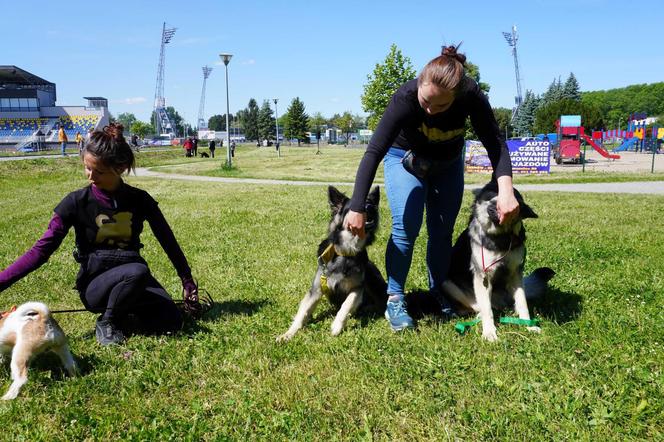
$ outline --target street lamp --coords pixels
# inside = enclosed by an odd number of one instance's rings
[[[226,88],[226,96],[227,106],[226,121],[227,143],[227,167],[231,168],[232,164],[231,153],[230,139],[229,116],[229,103],[228,80],[228,65],[232,57],[232,54],[224,53],[219,54],[225,66]]]
[[[275,145],[278,155],[279,158],[280,156],[280,149],[279,138],[278,117],[278,107],[277,109],[278,98],[274,98],[273,101],[275,105],[275,116],[276,136],[276,142],[275,140],[276,145]]]

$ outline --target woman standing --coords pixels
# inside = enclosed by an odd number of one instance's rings
[[[430,291],[440,302],[444,315],[454,314],[439,290],[448,270],[453,230],[463,196],[463,149],[466,117],[470,117],[473,128],[486,148],[499,186],[498,209],[501,222],[518,214],[519,206],[513,194],[510,155],[505,143],[501,136],[489,101],[475,81],[465,75],[465,55],[457,52],[458,45],[443,48],[442,54],[429,62],[417,78],[402,85],[393,96],[371,139],[357,172],[351,208],[345,219],[345,227],[359,237],[364,236],[364,202],[380,161],[384,163],[385,187],[392,214],[392,231],[386,249],[386,268],[388,279],[388,300],[385,315],[394,331],[415,327],[407,312],[404,297],[404,289],[412,258],[413,247],[420,230],[426,206],[426,221],[428,236],[426,263],[428,270]]]

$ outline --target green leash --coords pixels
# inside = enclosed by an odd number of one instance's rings
[[[532,319],[528,320],[514,317],[499,317],[499,323],[504,324],[510,324],[524,326],[538,326],[541,321],[538,319]],[[455,325],[455,329],[458,333],[462,335],[466,333],[469,329],[481,322],[482,321],[479,319],[469,321],[457,322]]]

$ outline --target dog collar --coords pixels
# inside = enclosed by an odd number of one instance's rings
[[[328,246],[318,258],[319,265],[323,266],[323,270],[320,277],[320,283],[322,292],[327,296],[331,295],[332,292],[328,284],[327,277],[327,264],[334,259],[335,256],[347,256],[345,257],[355,256],[355,254],[348,254],[340,253],[333,243],[330,243]]]
[[[356,254],[348,254],[342,253],[335,247],[333,243],[330,243],[328,246],[321,254],[318,258],[320,263],[326,264],[333,260],[335,256],[340,256],[349,257],[356,256]]]
[[[17,309],[16,305],[13,305],[8,311],[2,312],[0,314],[0,319],[3,319],[8,316]]]

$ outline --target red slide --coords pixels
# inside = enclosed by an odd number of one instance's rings
[[[609,153],[609,152],[597,144],[592,140],[592,138],[582,133],[581,137],[591,146],[604,157],[606,158],[615,159],[621,159],[620,155],[614,154]]]

